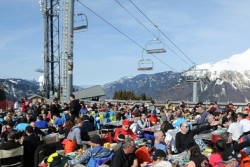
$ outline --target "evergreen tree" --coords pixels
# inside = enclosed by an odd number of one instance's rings
[[[120,100],[122,96],[122,90],[119,90],[118,92],[117,99],[119,99]]]
[[[0,101],[6,100],[6,96],[4,90],[2,89],[0,89]]]
[[[122,94],[122,100],[127,100],[127,91],[125,89]]]
[[[141,93],[141,98],[139,99],[143,100],[146,100],[146,94],[145,93]]]

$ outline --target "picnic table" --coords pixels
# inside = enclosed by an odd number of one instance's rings
[[[160,129],[160,125],[156,125],[154,126],[142,129],[144,131],[153,132],[161,130]]]
[[[194,136],[195,139],[198,138],[209,141],[211,141],[211,138],[212,134],[210,133],[207,133],[203,134],[199,134]]]
[[[113,122],[109,122],[104,125],[114,126],[117,127],[122,126],[122,121],[111,121]]]

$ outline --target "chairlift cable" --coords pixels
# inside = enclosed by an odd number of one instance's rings
[[[142,46],[137,43],[132,39],[121,31],[106,20],[95,12],[88,7],[84,4],[78,0],[77,0],[78,2],[89,10],[104,21],[119,32],[130,40],[134,43],[140,47],[144,49]]]
[[[158,37],[151,31],[140,21],[130,12],[119,2],[120,1],[114,0],[125,10],[138,22],[149,32],[156,38]]]
[[[166,33],[164,33],[150,20],[137,6],[130,0],[129,0],[133,5],[134,6],[139,10],[141,14],[142,14],[146,17],[149,22],[152,22],[150,23],[154,25],[152,26],[155,26],[168,40],[182,53],[191,63],[195,65],[195,64],[182,50],[168,37],[166,37],[168,36],[164,34]]]
[[[93,13],[101,19],[112,27],[126,37],[130,40],[135,44],[144,50],[147,50],[135,41],[120,30],[114,26],[106,20],[91,9],[81,2],[79,1],[81,0],[77,0],[79,3]],[[177,72],[176,70],[175,70],[166,63],[157,57],[155,55],[151,54],[153,56],[158,60],[170,68],[174,71]]]
[[[151,31],[139,20],[130,12],[117,0],[114,0],[125,10],[139,23],[150,33],[156,38],[160,37],[159,36],[159,35],[158,33],[158,37]],[[187,63],[187,61],[186,61],[175,52],[169,47],[164,43],[164,45],[178,57],[184,62],[188,65],[189,65],[191,64]],[[158,32],[159,34],[159,31]]]

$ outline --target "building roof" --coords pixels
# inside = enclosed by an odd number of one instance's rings
[[[36,94],[32,94],[34,95],[27,97],[28,100],[30,100],[36,97],[37,97],[45,99],[47,99],[43,97]]]
[[[85,99],[95,97],[105,96],[105,92],[104,91],[100,85],[98,85],[88,88],[78,91],[72,93],[75,95],[75,99]]]

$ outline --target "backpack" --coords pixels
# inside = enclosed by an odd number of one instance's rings
[[[240,163],[240,167],[250,167],[250,157],[245,157]]]
[[[97,161],[101,158],[97,158],[91,157],[88,163],[87,162],[87,167],[96,167]]]
[[[112,154],[114,153],[110,154],[110,156],[101,158],[97,158],[91,157],[87,165],[87,167],[99,167],[97,166],[101,165],[106,162],[112,159],[112,158],[114,154]]]
[[[48,157],[47,162],[49,167],[61,167],[62,165],[62,156],[57,153],[54,153],[52,154]]]

